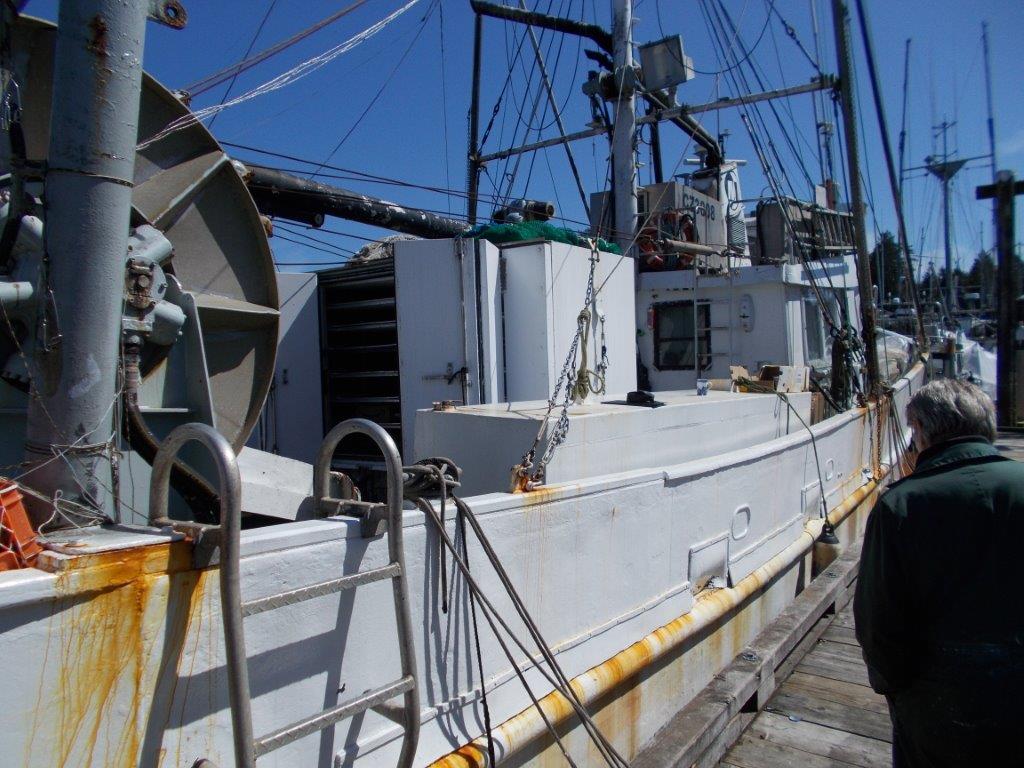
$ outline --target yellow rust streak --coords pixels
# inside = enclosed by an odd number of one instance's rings
[[[698,596],[689,612],[678,617],[605,661],[571,680],[570,684],[584,705],[592,703],[722,617],[759,591],[809,551],[822,526],[821,520],[809,523],[799,538],[780,553],[731,588],[706,591]],[[496,744],[499,762],[546,732],[546,726],[532,705],[494,728],[491,735]],[[487,738],[483,736],[430,764],[429,768],[487,768]],[[879,491],[879,481],[873,480],[858,489],[829,513],[829,521],[837,526]],[[539,700],[540,707],[552,725],[557,726],[571,717],[574,711],[568,699],[559,691],[552,691]]]
[[[146,704],[164,664],[158,664],[156,677],[149,658],[168,621],[187,621],[188,616],[167,615],[168,599],[183,586],[195,586],[195,573],[191,571],[191,552],[188,544],[178,543],[142,547],[56,560],[56,596],[45,654],[57,657],[58,672],[47,680],[56,689],[42,696],[37,704],[32,731],[33,762],[39,761],[39,752],[50,752],[52,765],[136,766],[148,717]],[[59,643],[59,648],[50,649],[50,638]],[[147,612],[155,626],[147,628]]]
[[[532,490],[515,490],[514,494],[522,499],[525,506],[530,507],[545,504],[559,499],[565,496],[568,492],[578,490],[579,485],[558,485],[554,486],[540,486]]]

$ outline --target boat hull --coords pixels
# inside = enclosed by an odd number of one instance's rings
[[[811,577],[811,541],[820,517],[822,487],[844,543],[860,537],[880,479],[894,456],[886,423],[923,379],[920,365],[896,386],[895,406],[854,410],[806,429],[795,422],[775,440],[679,465],[624,473],[522,494],[492,494],[468,499],[566,673],[585,694],[598,724],[628,759],[790,603]],[[233,764],[217,568],[196,568],[188,543],[178,542],[85,555],[46,553],[36,570],[0,574],[0,649],[9,663],[8,684],[0,695],[0,752],[12,766],[190,766],[203,757],[222,767]],[[384,582],[253,616],[245,624],[256,734],[265,733],[395,679],[400,671],[390,587]],[[463,581],[441,578],[437,536],[418,511],[408,510],[404,527],[422,709],[417,765],[483,765],[483,751],[470,743],[484,731],[473,630]],[[363,539],[354,520],[329,519],[285,524],[244,532],[241,563],[244,600],[257,598],[387,563],[383,539]],[[545,766],[563,761],[482,617],[480,639],[490,712],[501,763]],[[370,712],[259,758],[259,766],[394,766],[401,742],[400,728],[381,714]],[[527,635],[473,540],[468,550],[474,575],[519,636]],[[566,743],[579,764],[600,764],[595,752],[556,694],[543,703],[562,720]],[[538,698],[551,691],[535,669],[524,672]],[[447,505],[448,530],[455,535],[454,509]]]

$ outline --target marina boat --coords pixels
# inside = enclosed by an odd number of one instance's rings
[[[909,434],[899,415],[925,374],[914,350],[880,365],[864,287],[862,221],[830,200],[802,201],[775,194],[751,204],[740,192],[739,165],[713,153],[688,177],[635,188],[631,132],[615,131],[617,187],[591,198],[592,228],[583,235],[555,230],[547,206],[517,202],[502,224],[384,243],[371,254],[317,275],[275,275],[265,215],[310,217],[310,201],[331,201],[331,189],[303,190],[228,156],[183,100],[139,70],[146,17],[175,28],[186,22],[179,3],[64,1],[58,26],[5,11],[8,128],[0,157],[3,172],[1,453],[6,470],[0,580],[0,649],[8,662],[0,702],[0,756],[10,766],[340,766],[627,765],[647,742],[795,599],[837,548],[859,539],[875,496],[900,469]],[[627,3],[618,3],[610,45],[619,76],[633,67]],[[646,81],[613,90],[617,126],[633,123],[633,90],[653,93],[654,64],[644,64]],[[675,117],[714,149],[693,116],[677,108]]]

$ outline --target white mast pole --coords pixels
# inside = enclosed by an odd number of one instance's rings
[[[613,60],[617,95],[612,150],[614,181],[615,242],[622,247],[624,254],[630,248],[635,234],[637,215],[635,146],[636,117],[635,110],[633,54],[631,41],[632,21],[632,0],[612,0],[613,24]]]

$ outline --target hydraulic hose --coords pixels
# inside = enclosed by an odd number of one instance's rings
[[[144,420],[139,402],[139,386],[141,382],[140,359],[140,346],[133,344],[125,346],[124,361],[123,434],[130,446],[151,466],[161,445]],[[215,489],[196,472],[179,459],[175,459],[171,469],[170,484],[186,502],[192,511],[197,522],[214,524],[218,522],[219,496]]]

